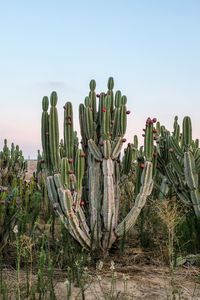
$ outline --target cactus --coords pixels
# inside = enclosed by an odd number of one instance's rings
[[[134,225],[145,203],[147,198],[151,193],[153,186],[153,154],[154,130],[152,121],[146,123],[146,135],[144,139],[144,166],[140,173],[140,186],[136,195],[134,206],[122,222],[119,221],[120,183],[130,170],[130,164],[137,159],[139,151],[137,150],[138,144],[137,137],[134,137],[134,145],[127,146],[127,153],[121,162],[120,155],[123,144],[126,140],[124,136],[126,132],[127,122],[127,115],[131,112],[126,109],[127,100],[126,96],[122,96],[120,91],[113,93],[114,83],[113,77],[108,79],[108,89],[107,93],[96,94],[96,82],[91,79],[89,96],[85,98],[84,104],[80,104],[79,109],[79,115],[82,150],[78,148],[77,137],[73,127],[73,112],[71,103],[67,102],[64,107],[64,150],[62,156],[60,156],[59,142],[58,121],[56,105],[57,99],[55,91],[51,96],[51,104],[49,122],[49,135],[45,135],[44,117],[42,117],[42,141],[44,156],[50,158],[46,164],[47,172],[47,186],[49,197],[62,221],[71,234],[85,249],[96,250],[106,253],[117,239],[122,238],[127,231]],[[43,114],[48,115],[43,104]],[[97,106],[97,97],[99,98],[98,109]]]
[[[12,143],[10,149],[9,147],[6,138],[4,141],[4,146],[0,154],[0,245],[3,246],[7,241],[10,231],[16,223],[17,219],[17,212],[19,212],[19,202],[21,200],[25,186],[23,182],[25,176],[26,168],[26,162],[20,149]]]
[[[24,158],[21,150],[20,150],[18,145],[15,146],[12,142],[10,150],[7,144],[7,140],[5,138],[4,142],[4,146],[3,149],[0,153],[0,186],[3,186],[8,187],[11,185],[13,178],[22,178],[25,176],[26,166],[26,162]]]
[[[158,164],[160,172],[163,174],[163,183],[167,181],[170,183],[178,197],[185,204],[188,206],[192,206],[193,210],[198,218],[200,217],[200,195],[199,190],[200,186],[199,182],[200,168],[200,150],[197,139],[196,141],[192,139],[192,126],[190,117],[187,116],[183,118],[182,131],[180,134],[180,127],[178,123],[178,117],[175,117],[174,124],[174,130],[172,134],[165,129],[161,130],[161,134],[159,138],[158,149]]]

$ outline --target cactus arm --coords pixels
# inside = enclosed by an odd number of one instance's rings
[[[112,159],[104,159],[103,162],[103,169],[104,187],[103,202],[102,206],[103,224],[104,229],[103,246],[104,249],[109,248],[113,238],[113,232],[115,225],[115,203],[114,190],[114,186],[113,177],[114,167]]]
[[[184,170],[186,182],[188,187],[189,187],[190,191],[191,200],[195,213],[197,217],[200,217],[200,194],[198,190],[199,185],[198,180],[198,175],[196,171],[196,169],[194,157],[192,153],[189,150],[184,153]]]
[[[183,120],[182,131],[182,142],[185,149],[186,149],[191,146],[192,140],[192,126],[190,117],[186,116],[186,118],[185,116]]]
[[[65,154],[68,159],[73,159],[74,141],[74,137],[73,118],[73,111],[71,102],[67,102],[64,107],[64,144]]]
[[[90,151],[95,159],[98,161],[102,161],[102,154],[101,152],[95,143],[92,139],[89,139],[88,142],[88,146],[90,150]]]
[[[88,158],[89,166],[88,170],[89,186],[89,197],[90,219],[90,224],[92,240],[92,246],[93,250],[96,247],[100,247],[100,243],[102,235],[101,228],[101,216],[100,218],[101,203],[102,199],[101,198],[101,176],[100,163],[94,160],[94,159],[90,153]]]
[[[41,136],[43,152],[44,156],[44,160],[46,165],[47,170],[50,174],[51,168],[51,162],[49,144],[49,116],[48,111],[49,101],[47,96],[43,97],[42,104],[43,110],[41,122]],[[12,148],[12,152],[14,156],[14,152]]]
[[[58,115],[56,106],[57,102],[57,96],[56,92],[52,92],[50,100],[51,102],[51,107],[50,112],[49,123],[50,145],[51,161],[53,166],[54,172],[58,172],[60,167],[59,148],[59,136],[58,119]]]
[[[77,241],[86,249],[90,249],[91,242],[90,239],[86,233],[80,228],[78,218],[74,212],[71,206],[71,204],[73,200],[70,191],[66,189],[67,190],[65,190],[61,188],[59,190],[60,199],[62,199],[63,203],[67,203],[67,208],[65,212],[66,212],[70,227],[74,234]]]
[[[123,236],[124,232],[128,232],[129,229],[133,226],[134,226],[137,220],[140,213],[146,202],[147,197],[151,194],[153,186],[153,181],[152,177],[153,165],[151,162],[147,161],[145,163],[145,167],[144,167],[141,180],[141,184],[140,191],[136,198],[135,203],[133,207],[125,218],[117,227],[115,232],[116,234],[119,238]]]
[[[117,159],[119,155],[121,152],[121,151],[123,144],[123,138],[119,137],[121,138],[118,138],[118,140],[113,142],[111,153],[111,157],[113,160]]]

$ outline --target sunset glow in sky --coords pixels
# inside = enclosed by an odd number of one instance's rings
[[[131,141],[134,134],[142,135],[142,129],[147,117],[157,117],[168,129],[172,129],[174,115],[178,115],[181,122],[184,115],[191,116],[193,124],[193,136],[200,139],[200,33],[200,1],[170,0],[143,0],[139,1],[131,0],[117,1],[93,0],[75,1],[59,0],[11,1],[1,1],[0,8],[0,80],[1,84],[0,109],[0,147],[6,137],[9,143],[13,142],[20,145],[26,157],[34,158],[37,154],[37,149],[41,149],[40,136],[41,101],[44,95],[49,96],[52,90],[56,90],[58,94],[58,107],[62,128],[63,114],[63,106],[66,101],[72,101],[74,107],[75,127],[79,129],[78,118],[78,106],[88,93],[88,84],[91,78],[97,81],[97,92],[106,90],[107,78],[112,75],[115,80],[115,88],[121,90],[128,98],[128,107],[131,111],[128,122],[127,140]]]

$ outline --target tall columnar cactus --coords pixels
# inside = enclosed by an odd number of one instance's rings
[[[113,93],[114,83],[113,78],[109,78],[107,93],[96,94],[96,82],[91,79],[89,96],[85,98],[84,104],[80,104],[79,109],[79,117],[80,125],[82,150],[78,149],[77,137],[73,127],[73,114],[71,102],[67,102],[64,107],[64,152],[62,147],[63,157],[60,157],[59,144],[58,120],[56,107],[57,97],[54,91],[51,96],[51,104],[49,122],[45,123],[47,128],[50,127],[49,134],[45,134],[44,115],[48,114],[43,104],[42,131],[42,140],[43,150],[50,159],[50,165],[47,164],[48,171],[47,182],[48,193],[56,211],[71,234],[84,248],[106,252],[117,238],[121,238],[135,223],[139,214],[152,190],[153,186],[152,171],[153,173],[153,123],[150,119],[146,124],[146,133],[144,139],[144,163],[141,171],[140,184],[133,208],[123,221],[119,222],[120,183],[124,173],[129,173],[129,162],[136,159],[138,143],[136,136],[134,139],[134,145],[128,145],[127,154],[123,161],[123,167],[121,167],[120,155],[123,144],[126,140],[124,137],[127,125],[127,115],[131,112],[126,109],[127,100],[126,96],[122,96],[120,91]],[[99,98],[98,109],[97,108],[97,98]]]
[[[192,126],[190,117],[187,116],[183,118],[182,131],[180,134],[180,127],[178,123],[178,119],[179,118],[175,117],[174,124],[174,130],[172,134],[163,127],[158,143],[158,164],[160,171],[163,175],[163,189],[165,184],[165,190],[166,188],[166,182],[171,185],[179,198],[187,205],[191,205],[195,213],[198,218],[200,217],[200,192],[199,194],[200,185],[199,181],[200,177],[200,150],[198,140],[192,140]]]
[[[48,97],[43,97],[42,103],[43,113],[42,112],[41,128],[42,144],[44,160],[46,165],[46,169],[50,172],[51,172],[51,166],[50,149],[49,130],[49,116],[48,111],[49,105],[49,101]]]

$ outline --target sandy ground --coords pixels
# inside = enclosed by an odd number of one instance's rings
[[[115,278],[112,284],[112,278],[110,269],[99,271],[89,269],[87,272],[87,279],[84,288],[84,298],[79,287],[72,286],[71,296],[67,298],[67,289],[66,274],[57,270],[55,273],[54,281],[56,297],[57,300],[71,299],[100,300],[112,300],[116,299],[127,300],[132,299],[136,300],[144,299],[149,300],[174,299],[191,299],[195,300],[200,299],[200,271],[198,268],[190,266],[178,268],[174,274],[174,279],[169,275],[169,271],[167,267],[158,267],[151,265],[131,265],[118,268],[116,266],[116,280]],[[14,270],[4,269],[4,279],[6,279],[11,295],[16,283],[16,273]],[[20,272],[21,283],[25,282],[25,271]],[[32,283],[36,282],[36,276],[33,276]],[[124,276],[128,276],[129,280],[125,281]],[[14,294],[8,299],[15,299]],[[125,282],[127,282],[127,287],[124,286]],[[43,299],[49,300],[48,296]],[[113,288],[113,298],[111,296]]]
[[[118,272],[114,290],[115,290],[113,298],[109,297],[112,293],[112,280],[109,274],[101,274],[101,280],[96,276],[91,275],[91,283],[86,285],[84,294],[86,300],[101,299],[139,299],[153,300],[160,299],[200,299],[200,284],[195,280],[194,275],[197,274],[197,270],[180,269],[174,276],[173,285],[172,283],[172,279],[169,275],[167,268],[156,268],[152,266],[138,267],[140,266],[132,266],[129,271],[126,267],[126,275],[129,274],[129,278],[127,281],[127,289],[124,288],[125,281],[123,280],[124,273]],[[58,282],[56,285],[56,290],[57,300],[66,299],[66,283]],[[74,287],[72,290],[72,294],[71,299],[83,299],[80,293],[80,289]]]

